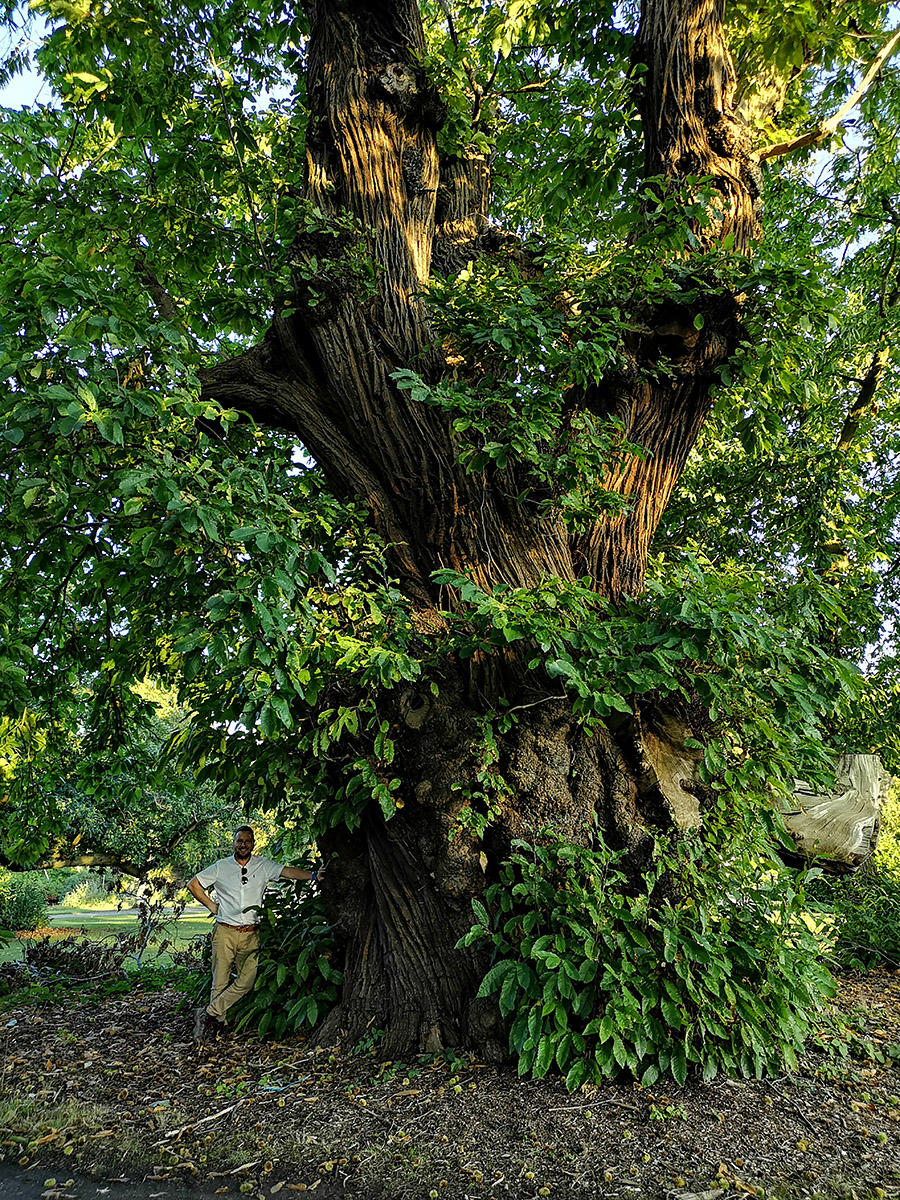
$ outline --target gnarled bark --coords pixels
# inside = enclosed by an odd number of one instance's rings
[[[263,345],[204,375],[205,392],[299,435],[338,495],[360,495],[389,546],[390,566],[427,629],[441,598],[430,577],[438,567],[455,567],[484,588],[590,576],[599,595],[613,599],[641,590],[650,540],[709,409],[711,383],[736,344],[740,326],[737,300],[725,294],[638,314],[627,369],[565,398],[568,405],[620,417],[623,438],[645,449],[610,462],[602,484],[629,501],[624,510],[572,539],[559,512],[520,502],[515,468],[471,473],[461,467],[449,417],[396,386],[392,373],[408,367],[435,381],[449,368],[431,328],[423,291],[432,270],[451,272],[489,244],[489,165],[479,154],[439,163],[436,140],[443,107],[421,67],[424,37],[414,0],[310,0],[308,198],[326,214],[353,222],[357,232],[323,242],[300,230],[294,244],[294,313],[276,320]],[[648,715],[589,735],[544,680],[530,680],[525,663],[510,659],[483,666],[448,663],[438,696],[414,701],[386,693],[383,708],[397,748],[393,772],[401,779],[400,812],[387,824],[376,808],[351,835],[333,832],[323,848],[332,861],[324,890],[343,946],[344,994],[321,1037],[344,1030],[356,1041],[372,1028],[385,1029],[389,1054],[462,1042],[497,1049],[499,1032],[473,994],[484,963],[455,944],[471,923],[470,905],[516,838],[535,840],[546,830],[587,845],[596,816],[638,872],[648,861],[651,827],[695,817],[672,722]],[[715,0],[645,0],[636,55],[646,68],[641,102],[648,176],[675,192],[687,178],[705,178],[715,212],[697,234],[707,245],[727,237],[739,252],[749,252],[757,232],[757,181],[742,124],[733,111],[734,78]],[[479,815],[483,837],[472,836],[471,790],[479,768],[480,721],[503,680],[503,688],[533,688],[516,724],[502,737],[499,768],[507,784]],[[355,282],[351,268],[356,238],[375,267],[374,283]],[[325,257],[332,270],[316,289],[311,263]]]
[[[514,727],[501,738],[495,777],[504,783],[493,796],[473,781],[483,768],[482,709],[469,693],[462,667],[455,677],[444,675],[439,696],[409,706],[407,693],[385,699],[384,711],[396,749],[391,771],[402,780],[397,814],[386,823],[378,809],[367,811],[358,830],[332,832],[321,846],[330,863],[325,890],[343,952],[344,987],[342,1001],[317,1036],[324,1044],[343,1034],[353,1044],[375,1029],[384,1034],[383,1052],[389,1057],[412,1051],[433,1052],[449,1045],[471,1045],[490,1058],[504,1054],[505,1040],[493,1005],[476,999],[477,986],[490,961],[484,949],[455,949],[473,921],[471,898],[481,893],[516,840],[537,844],[551,836],[590,847],[598,817],[611,844],[628,851],[635,875],[648,865],[652,842],[648,827],[676,827],[665,788],[674,796],[675,744],[691,730],[673,721],[652,733],[633,721],[595,735],[587,734],[566,699],[551,699],[522,710]]]

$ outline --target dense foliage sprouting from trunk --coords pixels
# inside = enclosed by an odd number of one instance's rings
[[[865,164],[835,166],[836,189],[885,219],[847,234],[819,196],[820,235],[802,229],[805,180],[762,175],[766,154],[785,151],[784,125],[810,125],[804,147],[828,136],[821,64],[837,64],[833,91],[851,92],[857,60],[847,16],[823,10],[783,28],[765,11],[727,15],[714,0],[645,0],[634,29],[606,5],[309,1],[302,11],[265,1],[212,14],[194,4],[144,17],[58,12],[41,63],[65,104],[6,118],[11,172],[1,272],[15,303],[5,329],[4,483],[12,521],[1,545],[0,618],[10,633],[1,766],[18,812],[10,855],[41,854],[60,822],[42,812],[41,746],[74,728],[76,703],[93,707],[99,755],[129,735],[104,715],[146,672],[175,683],[194,719],[166,748],[232,797],[277,807],[289,852],[314,840],[331,863],[324,895],[344,987],[319,1037],[384,1030],[389,1054],[462,1043],[494,1052],[506,1041],[495,1003],[476,993],[498,943],[470,937],[473,897],[493,895],[523,845],[567,844],[582,864],[603,845],[645,921],[686,894],[667,840],[725,871],[761,833],[754,813],[796,772],[823,774],[834,739],[885,744],[887,719],[846,722],[846,696],[875,697],[840,655],[877,639],[882,614],[868,598],[893,543],[891,450],[868,477],[864,465],[893,394],[894,204],[887,194],[859,201]],[[866,316],[859,282],[837,338],[830,233],[861,240],[880,297]],[[774,461],[815,463],[816,515],[797,519],[800,472],[729,467],[759,433]],[[822,382],[785,415],[777,364],[809,353]],[[865,77],[868,129],[883,130],[885,55]],[[863,478],[885,500],[875,539],[849,500]],[[884,27],[883,5],[856,14],[863,46]],[[895,169],[882,131],[866,153]],[[835,380],[860,384],[849,404]]]

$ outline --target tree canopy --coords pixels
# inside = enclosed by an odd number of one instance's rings
[[[168,740],[162,755],[229,797],[277,806],[290,849],[315,839],[336,864],[324,893],[345,975],[331,1030],[382,1022],[395,1048],[494,1037],[478,985],[500,942],[456,944],[472,923],[471,901],[525,872],[520,849],[558,839],[582,855],[620,854],[626,893],[677,912],[681,853],[726,872],[764,852],[773,798],[797,776],[824,780],[834,752],[861,748],[896,756],[897,392],[898,85],[887,6],[655,0],[634,4],[445,0],[96,4],[39,0],[47,31],[35,56],[54,98],[0,121],[0,371],[6,380],[0,424],[3,805],[0,838],[22,858],[43,853],[54,828],[53,795],[30,785],[32,763],[87,722],[112,751],[129,741],[129,688],[148,676],[174,688],[191,719]],[[18,69],[28,19],[10,5],[8,72]],[[516,1047],[547,1070],[540,1034],[522,1026]],[[603,1071],[623,1062],[610,1036]],[[554,872],[570,859],[544,848]]]
[[[146,680],[103,698],[93,689],[109,684],[106,675],[94,679],[77,681],[65,726],[49,734],[31,711],[4,726],[5,763],[18,797],[28,796],[35,812],[45,808],[38,841],[33,830],[11,827],[2,848],[1,864],[14,868],[36,861],[41,867],[80,866],[107,868],[139,879],[166,874],[173,882],[186,880],[230,845],[235,827],[251,817],[262,841],[272,832],[270,819],[255,806],[249,793],[245,803],[223,800],[210,781],[196,784],[191,769],[180,767],[162,752],[170,737],[185,725],[186,715],[175,706],[171,694]],[[21,760],[15,751],[24,749],[26,753]]]

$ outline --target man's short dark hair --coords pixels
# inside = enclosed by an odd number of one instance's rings
[[[238,833],[245,832],[249,832],[255,841],[255,832],[251,826],[247,825],[243,825],[238,827],[235,831],[234,836],[236,837]]]

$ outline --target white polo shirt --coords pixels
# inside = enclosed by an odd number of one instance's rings
[[[253,855],[244,866],[245,874],[233,855],[219,860],[197,873],[196,879],[207,892],[214,887],[219,908],[215,918],[217,922],[236,926],[258,924],[261,915],[254,908],[260,906],[268,883],[280,877],[283,865],[267,858]]]

